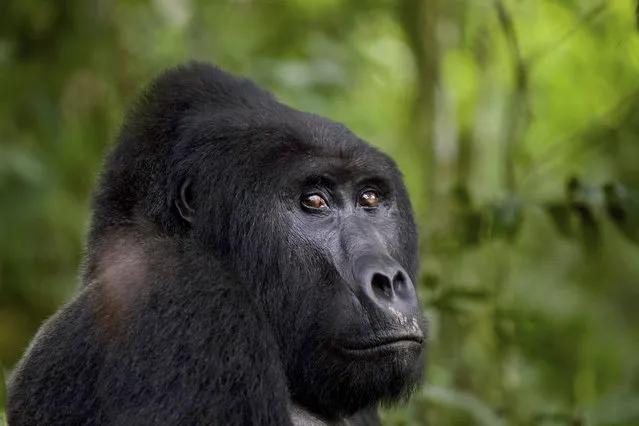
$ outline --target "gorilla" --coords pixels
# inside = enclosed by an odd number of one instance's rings
[[[43,324],[9,379],[7,412],[9,425],[295,425],[378,424],[377,407],[405,401],[423,378],[425,327],[414,286],[418,269],[417,228],[401,173],[391,159],[334,121],[286,106],[250,80],[228,74],[212,64],[190,62],[165,72],[153,81],[127,116],[111,153],[107,156],[92,205],[92,216],[81,273],[82,282],[72,300]]]

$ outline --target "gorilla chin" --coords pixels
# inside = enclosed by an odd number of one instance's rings
[[[400,171],[392,159],[335,121],[291,108],[248,79],[233,76],[209,64],[194,62],[167,71],[152,82],[129,114],[106,161],[93,199],[91,224],[83,262],[82,282],[73,298],[43,324],[9,379],[7,413],[10,426],[57,425],[266,425],[379,425],[378,406],[404,401],[422,380],[426,330],[415,287],[419,265],[418,234],[410,201]]]
[[[342,383],[347,387],[350,394],[359,394],[360,398],[344,414],[349,415],[378,401],[384,401],[389,404],[407,399],[422,379],[423,372],[421,355],[421,344],[414,341],[401,341],[365,349],[341,349],[345,361],[341,363],[342,375]]]
[[[314,413],[331,422],[356,414],[360,410],[382,403],[388,405],[406,402],[422,380],[423,375],[422,340],[395,340],[394,341],[370,346],[346,347],[340,344],[334,345],[324,353],[332,359],[329,365],[325,358],[321,366],[320,361],[306,360],[307,365],[316,366],[311,377],[299,376],[302,383],[309,383],[310,379],[315,385],[313,392],[293,393],[293,399]],[[293,383],[292,389],[300,389]],[[318,391],[322,397],[317,399]]]

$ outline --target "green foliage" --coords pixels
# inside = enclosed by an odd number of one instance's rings
[[[3,368],[0,363],[0,426],[6,426],[5,410],[6,404],[6,391],[4,373]]]
[[[628,426],[639,424],[639,309],[639,135],[639,49],[634,0],[521,0],[475,1],[386,0],[179,1],[119,0],[110,2],[9,0],[0,5],[0,261],[0,356],[11,369],[40,323],[74,292],[89,211],[88,199],[106,148],[112,141],[126,106],[144,82],[163,68],[189,58],[212,60],[230,71],[250,75],[293,106],[338,119],[394,157],[403,171],[416,209],[423,239],[420,290],[430,329],[428,383],[408,405],[384,412],[385,424],[466,426],[470,424]]]

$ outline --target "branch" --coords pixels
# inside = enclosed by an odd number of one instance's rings
[[[513,22],[511,17],[506,10],[501,0],[495,0],[495,6],[497,11],[499,22],[505,35],[506,39],[511,50],[511,53],[517,64],[521,62],[521,56],[517,36],[515,31]]]
[[[547,166],[555,159],[559,157],[558,152],[560,148],[568,146],[567,153],[563,156],[574,158],[583,153],[591,149],[601,149],[606,147],[609,140],[603,137],[598,139],[600,143],[584,146],[588,141],[583,135],[587,135],[600,128],[602,124],[609,122],[611,118],[621,113],[631,105],[639,99],[639,85],[631,92],[613,105],[610,109],[596,117],[589,119],[586,125],[567,136],[565,136],[552,143],[543,143],[548,146],[537,158],[534,165],[526,172],[524,179],[527,181],[538,175],[548,173]],[[576,140],[578,143],[573,144],[569,143]]]
[[[514,153],[515,146],[522,129],[524,115],[527,111],[528,75],[526,64],[522,58],[516,33],[512,19],[501,0],[495,0],[495,6],[499,22],[509,47],[511,54],[515,77],[515,85],[513,95],[510,101],[509,109],[510,117],[506,122],[505,141],[506,145],[505,156],[505,169],[507,190],[512,193],[515,192],[516,184]]]
[[[432,205],[436,194],[436,163],[434,143],[434,124],[436,111],[435,102],[435,92],[439,79],[439,54],[436,31],[438,12],[438,0],[402,0],[398,5],[398,13],[399,19],[416,62],[416,87],[413,108],[412,126],[410,138],[413,142],[415,150],[423,159],[425,165],[426,181],[425,189],[422,195],[425,206]]]
[[[581,26],[593,20],[604,10],[607,5],[607,1],[603,1],[603,2],[595,6],[590,10],[582,14],[574,25],[568,31],[549,47],[540,53],[531,58],[530,63],[535,66],[536,66],[553,53],[563,44],[578,31]],[[638,0],[636,13],[639,27],[639,0]]]

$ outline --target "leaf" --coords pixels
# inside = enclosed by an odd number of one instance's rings
[[[600,229],[594,206],[597,202],[599,192],[598,188],[576,177],[571,177],[566,184],[566,197],[571,210],[577,217],[582,242],[587,250],[591,252],[597,250],[600,245],[601,241]]]
[[[545,204],[545,209],[552,221],[558,233],[562,236],[568,238],[572,237],[574,232],[571,220],[571,212],[569,206],[564,202],[549,202]]]
[[[439,404],[455,408],[464,411],[474,419],[477,425],[494,426],[505,426],[508,424],[494,412],[491,407],[479,399],[476,395],[466,392],[450,388],[438,387],[439,386],[426,385],[421,392],[424,398],[434,404]]]
[[[440,278],[436,275],[432,273],[424,273],[422,279],[422,286],[430,290],[435,290],[440,287]]]
[[[608,183],[603,186],[606,208],[606,212],[609,218],[620,232],[628,239],[632,242],[639,243],[639,192],[630,190],[620,184],[612,183]]]
[[[485,220],[481,213],[476,211],[470,211],[462,214],[460,219],[462,224],[461,235],[462,243],[469,246],[478,246],[481,242],[482,230],[484,226]]]
[[[454,186],[452,191],[452,195],[458,206],[464,209],[472,209],[473,205],[473,201],[469,191],[467,187],[463,184],[458,184]]]
[[[566,197],[570,203],[577,202],[587,202],[591,199],[592,191],[593,193],[592,187],[582,180],[574,176],[568,179],[566,183]]]
[[[456,184],[452,191],[452,196],[457,208],[457,222],[458,226],[456,230],[457,236],[461,244],[473,247],[478,246],[481,242],[481,237],[485,219],[482,214],[474,206],[473,199],[467,187],[463,184]]]
[[[448,298],[456,300],[462,299],[471,300],[483,300],[487,299],[491,295],[488,290],[480,289],[473,289],[455,288],[442,292],[442,296]]]
[[[505,238],[508,242],[513,242],[517,236],[521,228],[523,221],[524,214],[523,209],[523,204],[516,196],[508,196],[498,204],[492,208],[492,235],[497,238]]]
[[[6,426],[6,420],[5,416],[6,410],[6,387],[4,374],[3,365],[0,361],[0,426]]]
[[[572,208],[577,214],[580,220],[580,226],[582,241],[587,250],[593,251],[599,247],[601,242],[600,229],[597,219],[591,206],[585,203],[573,203]]]
[[[41,183],[44,178],[44,168],[42,163],[27,151],[9,147],[0,147],[0,183],[11,178],[15,178],[18,182],[33,186]]]
[[[460,305],[464,303],[473,302],[475,303],[483,301],[489,298],[491,294],[488,290],[480,289],[453,288],[442,291],[437,297],[432,299],[428,304],[434,308],[443,311],[451,313],[461,313],[464,309]]]
[[[619,424],[626,422],[630,424],[638,424],[634,422],[639,422],[639,395],[611,395],[600,400],[590,410],[589,417],[592,424],[596,425]]]

